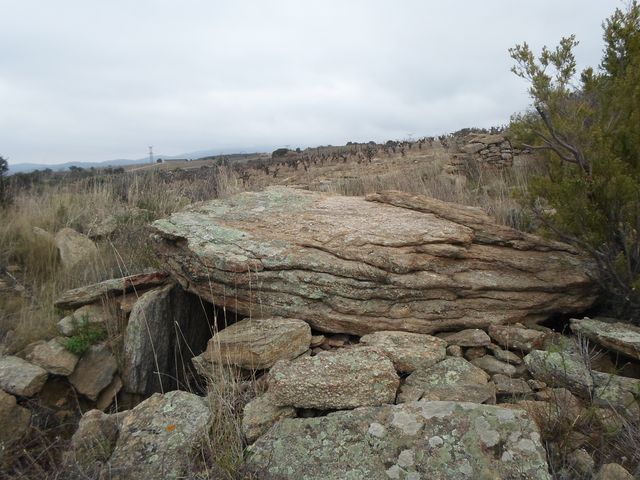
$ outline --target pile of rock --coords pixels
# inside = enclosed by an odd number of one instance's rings
[[[508,168],[512,166],[514,161],[514,156],[521,152],[513,148],[511,143],[508,138],[501,134],[476,134],[472,133],[464,137],[457,139],[457,147],[460,153],[453,155],[453,165],[461,169],[470,164],[482,165],[498,169]]]
[[[482,211],[397,192],[386,192],[366,198],[336,197],[290,189],[273,188],[196,206],[153,224],[154,245],[176,285],[164,274],[114,280],[66,294],[57,304],[88,320],[106,294],[114,298],[126,322],[121,373],[123,390],[147,399],[129,411],[107,415],[95,410],[85,415],[73,440],[72,459],[119,478],[187,475],[189,454],[203,439],[213,417],[204,399],[181,390],[149,397],[152,393],[181,387],[180,382],[166,384],[162,379],[179,377],[175,363],[192,363],[201,375],[213,379],[223,369],[258,380],[262,393],[245,405],[241,427],[248,446],[245,472],[249,478],[279,479],[372,478],[551,478],[541,437],[549,422],[567,419],[579,427],[589,411],[607,430],[616,427],[616,419],[638,416],[640,381],[589,363],[581,346],[535,323],[552,315],[581,313],[592,305],[597,293],[590,276],[591,264],[570,247],[496,225]],[[572,321],[574,332],[638,362],[639,332],[625,325],[587,319]],[[572,442],[573,470],[595,470],[586,426]],[[0,369],[3,390],[19,384],[22,392],[36,392],[49,373],[36,364],[31,378],[18,381]],[[207,301],[245,319],[233,324],[212,324],[202,308]],[[56,372],[77,371],[84,358],[56,362]],[[59,326],[67,336],[75,321],[67,319]],[[624,468],[605,464],[598,475]],[[41,353],[10,361],[32,362]],[[184,347],[175,347],[177,338],[187,339]],[[6,409],[17,410],[9,397]],[[56,350],[48,341],[44,351]]]
[[[0,355],[0,388],[3,392],[0,419],[20,419],[5,434],[7,442],[19,439],[29,427],[31,413],[19,404],[26,398],[47,398],[47,403],[60,413],[75,408],[66,396],[72,389],[82,402],[83,408],[92,407],[104,411],[108,409],[120,391],[123,404],[134,404],[155,392],[175,389],[190,369],[192,352],[201,352],[212,332],[209,326],[209,313],[201,301],[171,281],[166,273],[156,272],[109,280],[66,292],[55,303],[56,308],[71,311],[58,322],[59,337],[33,343],[14,355]],[[96,343],[84,346],[82,355],[72,354],[69,344],[90,328],[101,332]],[[185,369],[176,368],[183,350]]]
[[[495,326],[486,331],[473,329],[436,336],[396,331],[379,331],[316,353],[310,347],[314,337],[301,320],[275,318],[240,322],[243,328],[222,330],[211,339],[208,352],[196,360],[201,368],[212,363],[228,364],[245,369],[258,365],[270,369],[266,375],[268,390],[245,406],[242,428],[250,447],[246,472],[268,478],[305,478],[332,478],[347,465],[356,477],[407,478],[418,472],[428,472],[438,478],[476,478],[485,469],[491,469],[506,478],[515,471],[525,471],[529,478],[548,478],[545,457],[541,447],[538,426],[548,428],[550,421],[579,422],[588,419],[587,406],[610,430],[612,418],[636,418],[639,412],[640,380],[587,369],[570,343],[561,352],[555,348],[558,335],[517,325]],[[575,455],[589,455],[583,447],[589,440],[587,433],[574,440]],[[433,455],[446,456],[451,462],[433,462]],[[595,321],[587,319],[573,322],[576,327],[584,322],[592,327]],[[634,328],[629,328],[624,335],[634,337]],[[275,332],[270,340],[267,325]],[[471,449],[475,442],[485,447]],[[371,460],[384,457],[384,462]],[[311,453],[298,456],[303,450]]]

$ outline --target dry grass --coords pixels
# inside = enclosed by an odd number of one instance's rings
[[[522,229],[528,225],[514,194],[527,192],[528,178],[541,171],[541,164],[533,159],[517,163],[513,168],[506,170],[499,170],[476,163],[461,166],[459,174],[449,167],[449,156],[442,150],[433,155],[423,158],[412,168],[380,174],[371,175],[365,165],[361,171],[352,176],[313,188],[343,195],[360,196],[384,190],[397,190],[409,193],[424,195],[450,202],[482,208],[500,223]]]
[[[62,291],[113,277],[123,276],[157,266],[157,261],[148,241],[147,225],[150,221],[167,215],[193,202],[233,194],[240,190],[237,178],[231,169],[222,168],[206,169],[196,175],[183,176],[179,173],[153,172],[141,174],[98,176],[19,193],[14,198],[13,204],[0,212],[0,266],[17,265],[21,270],[8,277],[9,283],[16,283],[23,292],[22,297],[0,295],[0,339],[11,331],[10,350],[15,351],[38,339],[50,337],[54,332],[53,326],[59,315],[52,309],[53,301]],[[52,235],[65,226],[90,235],[110,215],[117,225],[116,231],[107,238],[96,240],[99,254],[93,261],[72,270],[62,269]]]

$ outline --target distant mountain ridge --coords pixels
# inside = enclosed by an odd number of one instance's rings
[[[9,175],[17,173],[27,173],[36,170],[50,169],[56,171],[66,170],[73,166],[83,168],[105,168],[110,166],[115,167],[137,164],[144,164],[149,162],[149,157],[137,159],[117,159],[98,162],[69,162],[58,164],[50,164],[28,163],[9,164]],[[270,147],[260,146],[262,147],[242,148],[208,149],[190,152],[177,155],[166,155],[158,154],[154,155],[154,160],[159,158],[166,159],[195,159],[210,156],[262,152],[270,152],[276,147]]]

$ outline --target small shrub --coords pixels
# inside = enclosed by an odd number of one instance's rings
[[[76,355],[81,356],[93,345],[107,338],[108,333],[101,325],[88,324],[86,318],[79,324],[75,334],[67,339],[64,345],[67,350]]]

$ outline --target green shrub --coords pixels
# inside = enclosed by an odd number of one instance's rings
[[[102,326],[88,323],[86,318],[79,322],[74,335],[66,339],[64,346],[68,351],[77,355],[82,356],[93,345],[107,338],[108,333]]]
[[[286,154],[291,151],[287,148],[280,148],[272,152],[272,158],[282,157],[286,155]]]
[[[553,51],[544,47],[537,58],[526,43],[509,50],[516,63],[512,72],[528,81],[534,108],[512,118],[510,132],[516,141],[526,147],[542,153],[547,158],[547,174],[533,180],[529,187],[529,202],[548,232],[583,249],[593,257],[598,268],[598,279],[604,293],[603,298],[611,312],[629,320],[640,320],[640,205],[640,5],[634,0],[625,11],[618,10],[603,23],[605,47],[602,63],[596,70],[588,68],[576,79],[576,61],[572,51],[578,43],[573,36],[563,39]]]

